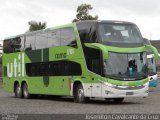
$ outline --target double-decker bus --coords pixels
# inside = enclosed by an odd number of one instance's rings
[[[153,50],[156,60],[158,55],[157,49],[150,45],[146,45],[143,43],[143,39],[139,30],[136,25],[130,22],[116,21],[101,21],[84,21],[38,31],[27,33],[13,37],[8,38],[4,40],[3,68],[3,86],[6,91],[14,92],[16,97],[29,99],[33,95],[39,94],[44,95],[74,96],[74,102],[84,103],[91,97],[96,97],[108,99],[109,98],[116,102],[122,102],[125,97],[144,97],[148,95],[148,90],[147,61],[146,48],[149,48]]]
[[[156,87],[158,83],[158,78],[156,66],[156,62],[154,58],[154,55],[153,54],[149,54],[148,56],[147,54],[148,66],[148,73],[149,83],[149,87]]]

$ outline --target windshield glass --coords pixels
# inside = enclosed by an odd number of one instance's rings
[[[125,54],[109,52],[108,60],[104,62],[104,71],[105,76],[111,78],[116,79],[127,80],[131,80],[142,79],[147,77],[147,64],[146,60],[147,60],[145,51],[144,53],[127,54]]]
[[[139,30],[136,25],[132,24],[112,24],[102,23],[100,24],[99,25],[99,35],[103,44],[104,44],[120,47],[135,47],[139,46],[138,47],[143,45],[143,40]]]
[[[157,74],[156,73],[156,63],[154,58],[148,58],[148,74],[151,75]]]

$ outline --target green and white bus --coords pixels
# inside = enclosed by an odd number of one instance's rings
[[[101,21],[84,21],[47,29],[34,32],[31,32],[5,39],[3,45],[4,45],[3,50],[4,50],[3,57],[3,86],[6,91],[14,92],[16,97],[29,99],[33,95],[39,94],[46,95],[73,96],[75,102],[85,103],[90,97],[96,97],[108,99],[112,99],[116,102],[122,102],[125,97],[144,97],[148,95],[148,84],[149,82],[147,74],[147,63],[146,48],[149,48],[153,50],[156,60],[158,55],[157,49],[152,46],[143,44],[143,39],[139,30],[135,24],[129,22],[117,21]]]

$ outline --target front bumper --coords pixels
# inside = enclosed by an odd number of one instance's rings
[[[105,98],[120,98],[124,97],[122,98],[129,97],[144,97],[148,96],[148,91],[149,87],[148,86],[149,82],[147,82],[147,83],[141,86],[135,86],[131,87],[127,86],[117,86],[107,83],[103,84],[102,87],[102,97]]]

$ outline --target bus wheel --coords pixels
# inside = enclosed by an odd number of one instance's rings
[[[20,98],[22,98],[23,97],[22,92],[22,90],[18,82],[17,84],[16,82],[14,90],[15,96],[15,97]]]
[[[26,83],[24,83],[22,87],[23,89],[23,96],[25,99],[29,99],[31,95],[30,95],[28,91],[28,87]]]
[[[80,83],[77,87],[76,94],[74,100],[75,98],[75,102],[82,103],[86,103],[87,102],[89,98],[85,97],[84,94],[84,90],[82,85]]]
[[[113,100],[115,103],[119,103],[123,102],[124,98],[113,98]]]

